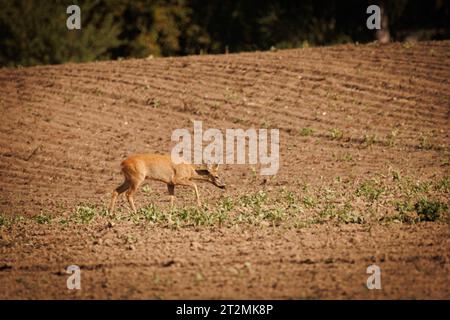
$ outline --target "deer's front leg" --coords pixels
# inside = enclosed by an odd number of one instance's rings
[[[195,183],[189,180],[182,180],[174,179],[173,184],[176,185],[190,186],[191,187],[194,189],[197,201],[197,205],[201,207],[201,203],[199,194],[197,186]]]
[[[199,194],[197,186],[195,183],[191,183],[194,185],[192,185],[195,191],[197,201],[197,205],[200,206],[201,206],[201,203]]]
[[[175,197],[174,195],[174,191],[175,185],[173,184],[169,184],[167,185],[170,198],[170,207],[172,208],[174,204]]]

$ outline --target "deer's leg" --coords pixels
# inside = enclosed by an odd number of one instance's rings
[[[126,196],[130,206],[134,213],[138,213],[137,212],[134,202],[134,194],[138,189],[142,182],[144,181],[145,177],[140,177],[132,180],[131,179],[131,184],[126,194]]]
[[[116,201],[118,196],[130,188],[130,182],[127,180],[125,180],[122,184],[113,191],[109,209],[109,213],[112,214],[114,211]]]
[[[199,194],[197,186],[195,183],[192,183],[192,187],[194,188],[196,196],[197,201],[197,205],[200,206],[201,206],[201,203]]]
[[[194,189],[197,201],[197,205],[200,206],[201,206],[201,203],[199,194],[197,186],[195,183],[189,180],[175,180],[174,182],[175,186],[176,184],[180,185],[189,186],[193,188]]]
[[[174,195],[174,191],[175,185],[173,184],[167,184],[169,194],[170,198],[170,206],[173,207],[175,197]]]
[[[134,213],[138,212],[137,211],[134,202],[134,198],[133,196],[137,189],[137,187],[134,183],[127,192],[126,195],[128,201],[130,206]]]

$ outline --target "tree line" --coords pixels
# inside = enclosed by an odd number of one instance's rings
[[[257,0],[90,0],[4,0],[0,6],[0,66],[24,66],[125,58],[155,56],[175,56],[195,54],[266,50],[272,48],[290,48],[356,42],[363,43],[376,40],[378,33],[366,27],[367,7],[372,4],[378,4],[383,7],[389,39],[396,41],[408,39],[449,39],[450,1],[440,0],[381,0],[377,1],[361,0],[289,0],[279,1]],[[66,8],[74,3],[81,8],[81,30],[68,30],[66,26],[67,15]]]

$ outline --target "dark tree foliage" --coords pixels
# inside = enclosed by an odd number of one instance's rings
[[[62,0],[3,0],[0,6],[0,65],[7,66],[47,64],[133,57],[162,56],[266,50],[272,47],[287,48],[355,42],[367,42],[376,40],[376,32],[366,28],[367,13],[366,8],[371,4],[381,4],[388,17],[390,38],[395,41],[437,39],[449,39],[450,1],[440,0],[380,0],[376,1],[362,0],[289,0],[279,1],[257,0]],[[66,30],[66,8],[73,4],[81,6],[82,30]]]
[[[117,36],[120,30],[120,26],[114,22],[114,15],[110,12],[109,7],[104,5],[101,1],[55,1],[36,0],[32,1],[5,1],[1,3],[0,16],[0,65],[26,65],[63,63],[69,61],[86,61],[112,58],[110,50],[119,44]],[[72,3],[78,3],[82,8],[82,20],[83,26],[82,30],[69,31],[66,26],[66,8]]]

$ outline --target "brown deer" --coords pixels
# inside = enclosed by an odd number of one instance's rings
[[[175,195],[174,196],[175,185],[188,186],[194,189],[198,205],[201,205],[200,197],[198,192],[197,185],[191,180],[196,180],[207,181],[224,190],[225,185],[218,176],[219,165],[195,165],[184,163],[175,164],[169,155],[145,154],[137,154],[129,157],[121,163],[122,172],[126,180],[113,191],[109,212],[113,213],[117,197],[126,191],[126,196],[132,210],[136,213],[136,209],[133,196],[139,187],[146,178],[166,183],[170,197],[170,205],[173,206]]]

